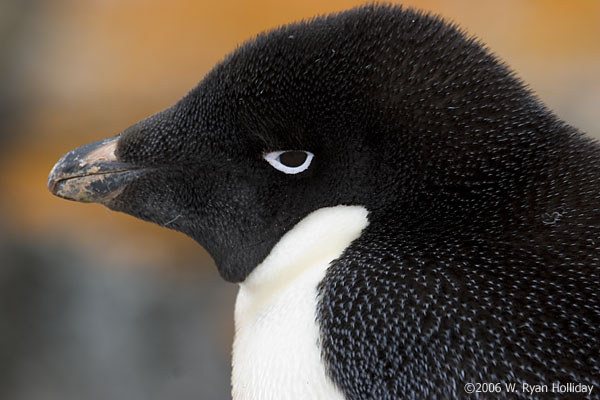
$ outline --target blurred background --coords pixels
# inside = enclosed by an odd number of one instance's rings
[[[237,287],[221,281],[207,252],[184,236],[107,210],[101,206],[68,202],[51,196],[46,189],[47,173],[62,154],[83,144],[114,135],[131,124],[171,105],[194,86],[224,55],[259,32],[291,21],[348,8],[364,2],[347,0],[255,1],[141,0],[0,0],[0,398],[10,400],[31,399],[229,399],[230,350],[233,333],[233,303]],[[600,94],[600,1],[464,1],[422,0],[402,3],[443,15],[477,36],[507,62],[562,119],[599,138],[598,108]]]

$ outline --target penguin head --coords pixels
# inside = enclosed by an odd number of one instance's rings
[[[439,19],[415,11],[386,6],[368,6],[283,27],[261,35],[241,46],[215,67],[192,91],[170,108],[133,125],[114,138],[87,145],[64,156],[51,172],[48,184],[52,193],[68,199],[101,203],[112,209],[185,233],[203,245],[214,258],[222,276],[229,281],[241,282],[266,256],[283,235],[308,214],[320,208],[339,205],[361,205],[369,211],[369,219],[396,217],[401,226],[402,216],[417,213],[423,201],[432,201],[436,187],[462,187],[486,181],[502,158],[493,159],[496,141],[505,129],[531,119],[540,107],[508,70],[475,41]],[[475,153],[464,151],[465,144],[480,151]]]

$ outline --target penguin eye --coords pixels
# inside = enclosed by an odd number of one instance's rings
[[[304,151],[289,150],[287,151],[276,151],[264,154],[263,158],[276,169],[286,174],[297,174],[304,171],[309,167],[314,156],[312,152]]]

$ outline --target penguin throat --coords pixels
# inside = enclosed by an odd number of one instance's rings
[[[248,276],[240,285],[249,291],[259,291],[266,294],[283,287],[292,282],[313,266],[324,262],[329,263],[339,257],[352,241],[358,238],[363,230],[368,224],[368,211],[362,206],[341,206],[337,206],[318,209],[305,217],[281,238],[268,255]]]

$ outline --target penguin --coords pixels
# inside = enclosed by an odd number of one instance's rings
[[[185,233],[207,249],[224,279],[238,284],[232,364],[232,395],[234,399],[364,399],[541,398],[548,394],[528,392],[531,385],[578,384],[595,397],[600,389],[600,147],[596,141],[557,118],[509,68],[476,39],[435,15],[391,5],[369,5],[284,26],[257,36],[228,55],[175,105],[127,128],[116,136],[72,150],[56,163],[48,179],[49,190],[58,197],[97,204]]]

